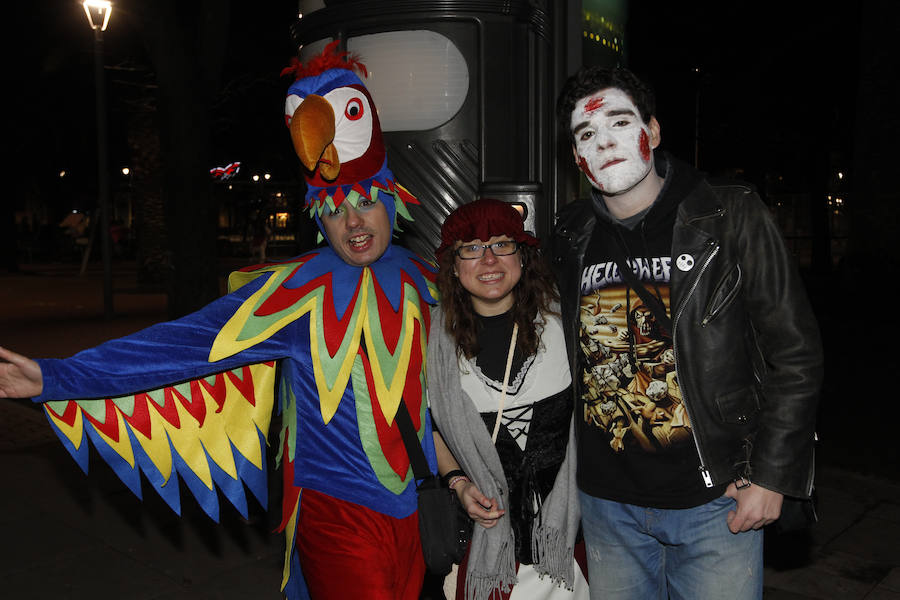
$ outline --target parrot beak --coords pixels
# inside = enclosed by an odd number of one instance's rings
[[[318,170],[323,178],[329,181],[335,180],[339,174],[341,166],[337,151],[333,143],[335,132],[335,119],[333,110],[328,101],[318,95],[312,94],[304,99],[292,116],[289,129],[296,153],[304,167],[311,172]]]

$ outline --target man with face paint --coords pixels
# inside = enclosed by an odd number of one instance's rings
[[[680,598],[760,598],[762,594],[762,528],[780,518],[784,522],[813,492],[814,426],[822,364],[818,329],[799,276],[766,208],[752,189],[741,183],[714,183],[690,166],[659,150],[661,133],[650,88],[627,70],[587,67],[568,79],[556,104],[560,128],[568,133],[576,163],[592,187],[591,196],[561,209],[550,246],[556,264],[571,368],[581,386],[575,392],[578,451],[578,477],[592,597],[605,599]],[[658,410],[659,390],[666,390],[666,410]],[[601,377],[618,364],[620,377]]]

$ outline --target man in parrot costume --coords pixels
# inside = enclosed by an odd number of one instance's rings
[[[84,470],[88,469],[88,439],[133,493],[141,496],[141,472],[175,512],[180,512],[179,478],[210,517],[218,521],[217,489],[246,517],[245,484],[262,504],[266,505],[266,442],[273,410],[283,417],[277,458],[284,473],[283,521],[287,549],[282,587],[286,598],[417,598],[425,569],[418,535],[415,482],[395,418],[404,403],[433,470],[437,467],[425,397],[424,364],[430,305],[435,303],[434,266],[390,241],[398,214],[409,219],[406,204],[416,202],[387,169],[385,148],[374,103],[358,74],[367,75],[363,64],[333,43],[305,65],[297,61],[284,71],[296,75],[286,100],[286,119],[297,154],[308,173],[307,207],[328,244],[289,261],[247,268],[229,276],[229,293],[195,313],[89,349],[67,359],[32,360],[0,347],[0,397],[27,398],[42,403],[53,429]]]

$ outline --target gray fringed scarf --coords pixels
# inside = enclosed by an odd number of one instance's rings
[[[428,397],[431,413],[445,441],[467,476],[474,482],[485,496],[497,498],[501,509],[506,509],[509,496],[506,479],[500,460],[479,412],[461,387],[455,342],[446,331],[442,310],[434,307],[428,345],[427,362]],[[580,517],[575,468],[574,423],[570,421],[569,439],[566,456],[551,490],[534,522],[532,541],[533,566],[539,574],[550,576],[552,581],[572,589],[574,584],[573,553]],[[514,552],[515,545],[509,518],[500,518],[495,526],[489,529],[476,525],[473,529],[466,579],[466,600],[487,600],[494,589],[506,591],[517,581]]]

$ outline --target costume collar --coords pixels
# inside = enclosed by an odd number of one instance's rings
[[[368,269],[395,312],[399,310],[402,296],[402,284],[404,279],[411,282],[424,300],[430,304],[436,304],[436,300],[422,271],[433,272],[434,268],[416,254],[404,248],[391,244],[380,258],[372,264],[363,267],[350,265],[345,262],[329,247],[313,251],[315,256],[294,273],[283,285],[289,289],[296,289],[323,275],[331,274],[331,289],[336,317],[342,318],[355,295],[364,271]]]

